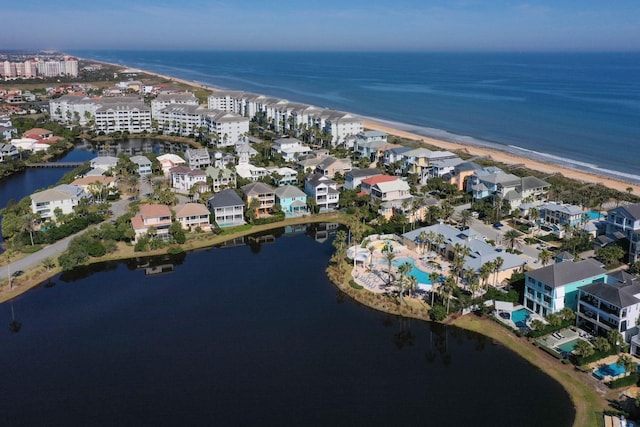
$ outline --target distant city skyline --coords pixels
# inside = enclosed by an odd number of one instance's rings
[[[471,0],[401,0],[376,2],[360,0],[307,0],[303,2],[233,1],[190,0],[179,2],[142,0],[134,2],[119,0],[97,3],[75,0],[60,2],[34,0],[25,2],[10,2],[3,6],[3,24],[0,28],[0,49],[130,49],[261,50],[472,51],[640,51],[640,3],[636,0],[618,0],[611,2],[596,0],[541,0],[530,3],[504,0],[481,1]]]

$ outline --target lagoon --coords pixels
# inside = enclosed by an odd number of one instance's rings
[[[556,382],[509,350],[483,336],[453,327],[389,316],[352,302],[329,283],[324,270],[333,250],[330,240],[317,241],[314,227],[310,226],[305,234],[291,234],[289,238],[253,239],[251,245],[210,249],[179,256],[106,263],[66,273],[0,307],[0,314],[8,323],[13,316],[23,324],[18,334],[0,327],[0,363],[7,368],[3,373],[4,396],[0,401],[0,421],[4,425],[277,425],[469,425],[570,426],[575,412],[568,396]],[[155,275],[149,273],[172,270],[148,268],[173,263],[172,273]],[[283,229],[273,234],[284,237]]]

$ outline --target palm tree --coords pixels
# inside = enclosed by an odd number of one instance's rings
[[[399,278],[398,282],[399,286],[399,295],[400,305],[403,302],[404,282],[406,279],[408,274],[413,268],[412,264],[408,262],[403,262],[398,268]]]
[[[370,253],[370,270],[374,269],[373,268],[373,255],[375,251],[376,247],[373,245],[371,245],[367,248]]]
[[[494,263],[490,261],[485,263],[481,266],[479,273],[479,276],[482,281],[482,286],[486,286],[489,278],[494,269]]]
[[[545,248],[539,252],[538,257],[543,266],[547,265],[551,259],[553,255],[550,251]]]
[[[532,237],[535,233],[536,228],[537,230],[537,219],[538,221],[540,215],[538,209],[534,208],[531,208],[529,211],[529,219],[535,223],[535,224],[532,231]]]
[[[438,251],[439,252],[440,252],[441,246],[444,244],[445,240],[445,239],[444,235],[440,234],[438,234],[434,237],[433,242],[437,245]]]
[[[503,240],[505,243],[508,249],[512,251],[516,247],[520,247],[521,244],[519,240],[520,234],[519,230],[511,229],[504,233]]]
[[[447,315],[449,314],[450,306],[450,302],[454,291],[457,286],[456,282],[457,280],[456,278],[451,275],[449,275],[445,280],[443,284],[444,288],[447,293]]]
[[[479,281],[477,276],[475,270],[471,268],[470,268],[463,270],[463,275],[464,279],[467,284],[468,288],[472,291],[472,295],[474,296],[476,291],[477,291],[477,286],[479,285]],[[471,285],[475,285],[476,289],[472,289],[474,286]]]
[[[437,289],[440,277],[440,274],[436,272],[433,272],[429,273],[429,278],[432,285],[431,290],[431,307],[433,307],[434,303],[434,297],[436,290]]]
[[[467,226],[471,221],[472,217],[472,213],[470,210],[466,209],[460,212],[459,217],[459,221],[463,229],[467,227]]]
[[[420,243],[421,251],[424,255],[424,248],[428,238],[427,233],[427,232],[423,230],[419,235],[418,238]]]
[[[494,263],[495,281],[495,286],[497,286],[497,282],[498,274],[500,270],[504,263],[504,259],[502,257],[498,256],[493,262]]]
[[[33,233],[35,229],[35,224],[37,220],[41,217],[37,214],[29,212],[24,215],[24,221],[22,225],[23,231],[28,232],[30,236],[31,246],[34,246]]]
[[[393,245],[389,242],[387,241],[381,251],[384,255],[388,263],[388,283],[391,284],[391,269],[392,263],[395,257]]]
[[[53,268],[54,268],[56,264],[54,260],[50,257],[46,257],[48,258],[43,259],[41,263],[42,265],[47,271],[48,272]]]
[[[409,276],[408,277],[408,288],[410,295],[410,297],[413,297],[414,292],[418,285],[418,282],[416,277],[412,275],[411,275]]]

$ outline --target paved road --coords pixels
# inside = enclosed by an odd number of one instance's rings
[[[9,267],[5,266],[0,267],[0,280],[6,279],[9,274],[14,274],[18,271],[25,271],[33,267],[39,266],[45,258],[50,257],[54,259],[67,249],[71,240],[75,237],[84,233],[86,229],[73,235],[67,237],[59,241],[21,259],[10,263]],[[111,208],[113,212],[113,218],[117,218],[127,213],[128,200],[122,200],[112,203]]]

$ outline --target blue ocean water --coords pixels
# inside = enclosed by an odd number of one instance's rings
[[[248,52],[168,51],[92,51],[70,51],[77,56],[135,67],[227,89],[243,90],[345,111],[390,122],[400,128],[424,135],[467,144],[482,145],[640,183],[640,53],[456,53]]]

